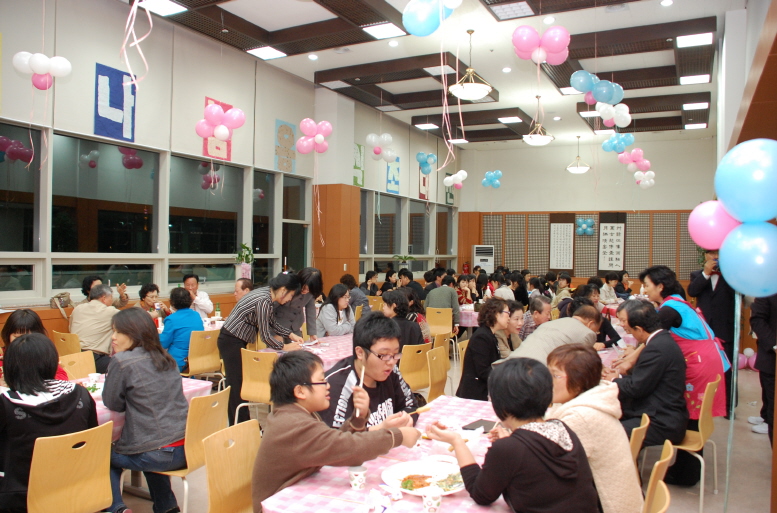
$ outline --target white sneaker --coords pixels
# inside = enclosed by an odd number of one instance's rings
[[[764,423],[760,424],[751,426],[751,431],[755,433],[762,434],[768,434],[769,428],[768,429],[768,424]]]
[[[764,423],[764,419],[762,417],[758,416],[751,416],[747,418],[747,422],[753,425],[759,425]]]

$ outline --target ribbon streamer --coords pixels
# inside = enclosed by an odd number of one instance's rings
[[[139,90],[139,82],[145,78],[149,71],[149,67],[140,44],[143,41],[150,35],[153,28],[153,21],[150,12],[144,8],[146,12],[149,23],[149,29],[147,33],[138,39],[135,30],[135,24],[137,13],[139,0],[134,0],[131,7],[125,26],[125,30],[123,42],[120,51],[120,57],[125,64],[132,79],[128,84],[135,85]],[[129,61],[127,45],[131,37],[133,42],[129,44],[129,48],[135,47],[145,67],[145,71],[143,75],[138,78],[132,71],[131,65]]]

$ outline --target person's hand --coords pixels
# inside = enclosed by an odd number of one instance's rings
[[[196,299],[196,294],[193,290],[189,290],[190,296],[191,296],[193,300]]]
[[[618,377],[618,371],[614,369],[611,369],[603,368],[602,373],[602,379],[604,380],[611,381],[616,378]]]
[[[714,259],[710,259],[705,262],[703,268],[703,272],[708,276],[710,276],[714,271],[714,267],[716,267],[717,263]]]
[[[611,368],[622,375],[626,374],[633,368],[635,363],[635,359],[629,358],[625,358],[621,360],[614,362]]]
[[[126,295],[126,290],[127,286],[126,283],[121,283],[123,284],[118,284],[116,288],[118,293],[121,297],[125,297]]]
[[[408,427],[413,427],[414,423],[413,418],[404,411],[403,411],[393,414],[388,417],[382,422],[375,427],[375,429],[386,429]]]
[[[598,351],[602,350],[605,348],[605,344],[600,342],[598,342],[593,345],[593,348]]]
[[[413,448],[416,444],[421,436],[421,431],[413,427],[399,427],[401,434],[402,432],[403,438],[402,445],[409,448]]]
[[[382,294],[382,290],[378,290],[376,293],[376,296],[381,296]]]
[[[354,407],[354,414],[359,410],[359,418],[367,419],[370,413],[370,399],[368,394],[362,387],[354,386],[352,395]],[[401,427],[399,426],[390,426],[393,427]]]
[[[302,348],[301,344],[300,344],[296,342],[291,342],[293,343],[285,344],[282,350],[287,351],[292,351],[301,350]]]
[[[462,440],[460,435],[453,431],[449,430],[443,425],[438,422],[427,426],[426,434],[429,438],[453,445],[457,440]]]
[[[300,344],[304,342],[303,338],[300,336],[293,333],[291,333],[288,338],[293,342],[300,343]]]
[[[629,345],[625,347],[624,350],[623,356],[626,357],[634,353],[635,351],[635,347],[630,345]]]
[[[454,326],[452,332],[453,335],[457,335],[459,332],[459,326]]]
[[[317,336],[315,335],[310,335],[309,337],[311,342],[313,341],[317,341]]]
[[[631,281],[633,280],[626,280],[627,289],[628,288],[630,288],[633,282]]]
[[[490,431],[489,431],[487,435],[490,442],[494,443],[493,442],[499,439],[509,437],[511,433],[509,430],[498,424]]]

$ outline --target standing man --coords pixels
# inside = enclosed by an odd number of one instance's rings
[[[458,296],[455,287],[455,279],[451,276],[446,275],[442,279],[442,286],[431,291],[427,296],[425,302],[425,308],[451,308],[453,324],[452,331],[454,335],[458,333],[460,314],[460,309],[458,301]]]
[[[768,433],[771,444],[773,440],[774,406],[775,380],[775,345],[777,341],[777,294],[764,298],[756,298],[751,307],[751,327],[757,336],[758,348],[755,367],[759,372],[759,378],[762,389],[762,423],[753,426],[752,430],[763,434],[762,424],[768,426]]]
[[[735,302],[735,291],[726,281],[720,272],[718,264],[718,250],[707,250],[705,254],[705,262],[702,270],[692,272],[690,276],[690,283],[687,290],[688,295],[696,298],[697,304],[714,334],[722,340],[724,349],[730,362],[736,362],[733,352],[734,348]],[[730,416],[732,404],[736,407],[737,392],[732,389],[732,372],[730,368],[725,374],[727,403],[726,418]]]
[[[193,301],[191,309],[199,313],[200,317],[204,319],[213,311],[213,304],[206,292],[198,290],[199,282],[199,276],[195,274],[186,274],[183,279],[184,287],[191,294]]]

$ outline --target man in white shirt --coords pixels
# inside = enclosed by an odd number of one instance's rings
[[[113,306],[113,294],[111,288],[104,284],[91,286],[89,294],[90,302],[77,305],[70,318],[70,332],[78,335],[82,350],[93,352],[97,372],[105,373],[110,362],[112,327],[112,317],[120,311]]]
[[[213,304],[206,292],[198,290],[199,284],[199,276],[195,274],[189,274],[184,276],[183,282],[184,284],[184,288],[189,291],[193,299],[191,309],[199,313],[202,318],[206,318],[213,310]]]

